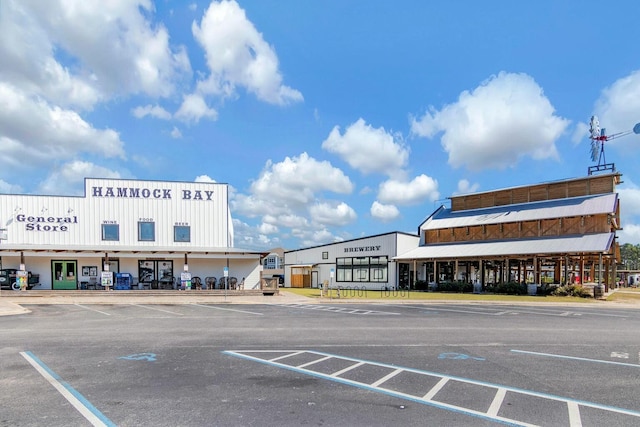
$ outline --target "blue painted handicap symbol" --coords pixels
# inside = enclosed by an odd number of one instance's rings
[[[152,361],[156,361],[156,354],[154,353],[139,353],[137,354],[133,354],[126,356],[118,357],[118,359],[129,360],[139,360]]]
[[[445,359],[462,360],[466,360],[470,359],[480,361],[484,361],[485,359],[486,358],[478,357],[473,357],[465,354],[457,353],[441,353],[438,357],[438,359]]]

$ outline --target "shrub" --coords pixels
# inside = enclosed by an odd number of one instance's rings
[[[575,285],[564,285],[557,288],[550,294],[556,296],[571,296],[575,297],[588,298],[592,297],[591,292],[581,286]]]
[[[437,283],[436,291],[443,292],[453,292],[458,293],[473,292],[473,285],[462,281],[455,281],[453,282],[449,281],[444,282]]]
[[[427,291],[428,289],[428,284],[426,281],[422,280],[419,280],[415,282],[415,290],[422,291]]]
[[[489,292],[498,294],[517,295],[527,295],[527,288],[526,284],[522,283],[514,282],[507,282],[505,283],[500,283],[489,285],[485,288]]]

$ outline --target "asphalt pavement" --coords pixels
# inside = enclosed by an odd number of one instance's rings
[[[450,303],[462,303],[458,300],[440,300],[436,301],[418,300],[368,299],[332,298],[309,298],[281,289],[277,295],[266,295],[246,294],[231,291],[225,295],[205,295],[196,291],[186,291],[178,293],[170,291],[152,293],[120,291],[78,291],[72,292],[66,291],[26,291],[22,292],[9,290],[0,290],[0,316],[27,314],[31,311],[22,305],[43,304],[191,304],[196,303],[219,304],[298,304],[327,302],[338,303],[398,303],[427,304]],[[640,307],[640,303],[622,303],[626,305]],[[620,305],[620,303],[611,303],[601,300],[604,305]],[[543,301],[531,301],[530,304],[547,304]],[[501,303],[499,302],[483,301],[482,303]],[[610,293],[604,295],[605,299]]]

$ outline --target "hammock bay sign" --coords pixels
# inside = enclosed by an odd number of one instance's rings
[[[167,188],[125,187],[109,187],[95,186],[91,188],[91,196],[97,198],[121,198],[144,199],[159,199],[168,200],[173,199],[173,189]],[[179,191],[179,195],[182,200],[190,200],[213,201],[214,190],[193,190],[183,189]]]

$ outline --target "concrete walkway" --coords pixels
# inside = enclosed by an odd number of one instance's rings
[[[144,292],[128,293],[128,291],[44,291],[36,293],[29,291],[24,292],[8,290],[1,290],[0,295],[0,316],[22,314],[30,312],[25,306],[36,304],[167,304],[187,304],[196,303],[219,304],[286,304],[305,303],[318,301],[281,290],[277,295],[262,295],[254,293],[247,295],[231,291],[226,295],[204,295],[196,291],[184,291]]]

